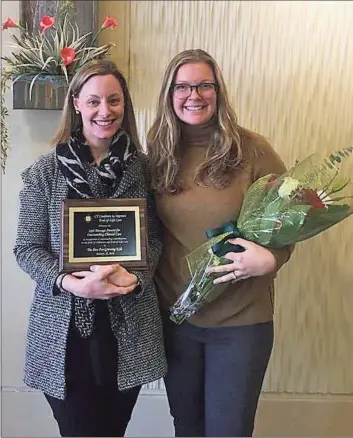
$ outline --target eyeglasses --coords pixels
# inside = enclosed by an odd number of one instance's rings
[[[195,89],[199,96],[204,97],[212,96],[214,92],[215,92],[217,88],[217,83],[204,82],[199,84],[195,85],[184,83],[175,84],[170,87],[172,91],[177,98],[184,98],[188,97],[192,94],[192,90]]]

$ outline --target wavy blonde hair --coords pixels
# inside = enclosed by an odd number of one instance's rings
[[[242,151],[239,133],[241,129],[238,125],[236,115],[230,104],[224,80],[219,67],[214,59],[206,52],[200,49],[186,50],[180,53],[172,59],[165,72],[159,96],[156,117],[147,135],[147,149],[152,168],[152,185],[160,193],[174,193],[182,190],[182,186],[178,179],[180,160],[180,122],[174,111],[172,103],[171,89],[178,71],[181,66],[188,63],[206,63],[211,67],[217,84],[217,109],[215,114],[218,127],[210,141],[210,145],[204,162],[197,168],[194,179],[195,183],[202,185],[213,185],[218,188],[224,188],[229,185],[234,174],[235,169],[242,165]]]
[[[131,138],[138,150],[142,150],[138,136],[135,117],[132,100],[127,85],[127,83],[123,75],[112,61],[106,60],[96,60],[85,64],[74,76],[71,81],[65,100],[58,129],[52,141],[52,144],[55,144],[68,142],[72,133],[82,129],[82,122],[81,115],[76,113],[73,102],[74,98],[78,96],[82,88],[87,81],[94,76],[114,75],[120,83],[124,96],[124,117],[122,123],[122,127]]]

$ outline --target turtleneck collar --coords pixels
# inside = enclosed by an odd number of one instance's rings
[[[208,147],[213,134],[218,128],[217,121],[216,117],[212,117],[209,121],[204,124],[200,125],[190,125],[180,121],[181,138],[181,142],[189,147],[191,146],[204,147]]]

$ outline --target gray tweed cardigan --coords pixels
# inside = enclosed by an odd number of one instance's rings
[[[58,260],[60,249],[60,211],[61,201],[66,199],[68,190],[65,180],[58,167],[54,150],[40,158],[22,173],[24,185],[20,193],[19,215],[17,236],[14,252],[18,264],[36,283],[33,301],[31,306],[27,338],[24,378],[24,383],[33,388],[38,389],[56,398],[64,399],[66,394],[65,369],[65,361],[66,345],[71,315],[71,294],[67,292],[53,293],[56,288],[55,281],[59,273]],[[140,153],[138,158],[133,161],[125,172],[117,190],[112,197],[127,198],[147,198],[148,208],[149,253],[150,271],[142,271],[136,272],[142,286],[142,292],[119,297],[123,315],[118,342],[118,363],[117,384],[121,390],[156,380],[164,376],[166,368],[162,328],[156,293],[152,277],[161,252],[160,225],[156,214],[153,196],[149,189],[149,176],[146,156]],[[126,329],[133,326],[133,333]]]

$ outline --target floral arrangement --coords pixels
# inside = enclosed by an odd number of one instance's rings
[[[67,14],[62,21],[56,22],[55,17],[45,16],[41,19],[40,24],[39,34],[30,34],[25,27],[8,18],[2,25],[3,30],[11,28],[17,28],[23,30],[23,36],[20,38],[13,34],[12,37],[19,51],[11,56],[5,56],[1,59],[5,60],[10,67],[9,71],[12,77],[18,80],[23,75],[36,75],[33,82],[41,75],[64,75],[68,83],[69,81],[69,76],[73,75],[77,70],[90,60],[102,58],[109,51],[112,44],[106,44],[96,48],[94,44],[98,36],[104,29],[113,28],[117,25],[117,21],[113,18],[107,16],[94,37],[91,32],[81,36],[76,22],[74,24]]]
[[[187,256],[186,260],[191,280],[186,290],[170,309],[170,316],[173,321],[179,324],[197,312],[204,304],[217,298],[226,287],[226,283],[214,284],[214,275],[206,273],[209,267],[230,263],[230,260],[224,257],[228,252],[241,252],[245,249],[238,245],[231,245],[227,240],[238,236],[269,248],[281,248],[311,238],[350,216],[353,212],[353,190],[350,178],[341,175],[339,166],[343,159],[353,152],[353,147],[349,147],[325,157],[314,154],[297,163],[286,173],[280,176],[271,174],[263,177],[253,183],[247,192],[237,221],[230,222],[219,228],[207,231],[206,234],[209,240]]]
[[[77,24],[68,13],[63,13],[59,9],[57,18],[50,16],[41,17],[39,29],[32,32],[28,31],[27,26],[17,22],[9,17],[2,25],[2,30],[13,29],[21,29],[21,37],[14,34],[11,35],[16,50],[9,56],[1,57],[6,63],[8,68],[3,68],[1,84],[2,100],[1,125],[1,164],[4,171],[8,147],[8,135],[4,117],[8,116],[3,97],[7,87],[7,81],[12,80],[13,84],[24,76],[33,76],[29,90],[30,99],[34,82],[51,76],[62,76],[65,82],[69,83],[71,77],[86,63],[92,60],[99,59],[108,54],[113,44],[107,44],[96,47],[95,43],[99,35],[103,30],[117,26],[117,19],[107,16],[96,33],[91,32],[81,35]]]

